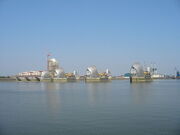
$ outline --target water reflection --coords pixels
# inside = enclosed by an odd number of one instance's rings
[[[112,89],[108,89],[108,87],[110,83],[108,82],[102,82],[100,83],[86,83],[86,87],[88,95],[88,97],[90,104],[97,104],[99,102],[103,102],[106,98],[108,95],[107,95],[109,90],[110,90]]]
[[[41,83],[41,89],[46,90],[58,90],[62,89],[63,84],[61,83],[56,83],[48,82],[44,82],[46,83]]]
[[[59,111],[61,106],[60,91],[58,91],[62,89],[63,84],[57,83],[41,83],[41,89],[42,89],[46,90],[45,94],[46,94],[45,98],[46,104],[48,111],[49,111],[54,114],[57,114]]]
[[[166,80],[149,83],[143,83],[131,84],[127,81],[121,81],[117,80],[110,83],[86,83],[82,82],[72,83],[5,83],[7,82],[0,83],[0,134],[7,135],[11,134],[16,135],[23,134],[44,135],[51,134],[49,135],[59,134],[57,135],[66,134],[70,135],[89,134],[106,134],[110,135],[115,134],[129,135],[134,133],[139,135],[150,134],[179,134],[180,116],[179,118],[180,110],[179,106],[180,102],[180,83],[176,81]]]
[[[133,100],[132,102],[136,104],[142,104],[148,101],[148,98],[152,92],[152,90],[150,93],[150,91],[152,88],[152,83],[133,83],[131,84],[130,85],[130,89],[132,96],[132,100]]]

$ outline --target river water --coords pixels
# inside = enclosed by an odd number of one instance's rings
[[[113,80],[115,81],[104,83],[86,83],[82,82],[60,83],[18,82],[0,82],[0,135],[180,135],[180,80],[157,80],[150,83],[142,83],[130,84],[129,81]]]

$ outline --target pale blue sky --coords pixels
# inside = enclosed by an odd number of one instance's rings
[[[99,70],[102,71],[108,67],[115,76],[129,71],[131,64],[138,61],[144,64],[156,63],[160,73],[173,74],[175,66],[180,69],[180,1],[176,0],[48,0],[0,0],[0,75],[11,75],[19,72],[31,70],[42,70],[46,69],[46,55],[49,52],[58,60],[66,72],[72,72],[74,69],[79,71],[80,74],[84,74],[87,66],[96,65]]]

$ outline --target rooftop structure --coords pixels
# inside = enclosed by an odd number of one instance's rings
[[[140,63],[134,63],[131,67],[130,72],[132,76],[143,77],[144,76],[144,72],[143,67]]]
[[[92,67],[88,67],[86,70],[86,75],[89,77],[93,77],[91,78],[95,77],[98,77],[98,72],[96,66],[90,66]]]
[[[54,71],[58,69],[59,69],[59,65],[58,61],[54,58],[50,58],[52,59],[48,59],[48,64],[47,62],[48,66],[47,64],[48,70],[49,72]]]

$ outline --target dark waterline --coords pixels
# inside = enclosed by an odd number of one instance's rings
[[[157,80],[151,83],[144,83],[130,84],[129,81],[121,81],[117,80],[107,83],[86,83],[82,82],[72,83],[35,83],[27,82],[29,83],[17,82],[0,82],[0,135],[180,135],[180,80]]]

